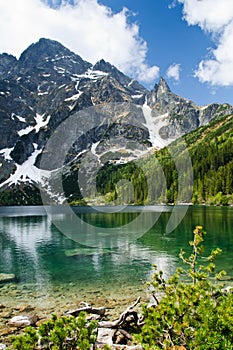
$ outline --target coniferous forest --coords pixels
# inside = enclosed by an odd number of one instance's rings
[[[106,164],[100,171],[97,178],[97,186],[100,193],[105,196],[109,202],[114,201],[118,203],[146,204],[186,202],[190,200],[193,204],[203,204],[228,205],[233,203],[233,116],[229,115],[217,119],[205,126],[201,127],[177,140],[170,146],[162,149],[144,159],[126,164]],[[191,159],[191,165],[187,168],[182,163],[187,156]],[[191,178],[191,172],[193,172],[193,180],[185,181],[185,178]],[[115,186],[119,182],[121,186]]]

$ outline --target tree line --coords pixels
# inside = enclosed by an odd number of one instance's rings
[[[172,145],[162,149],[143,159],[125,164],[116,165],[112,164],[106,164],[100,171],[97,177],[97,187],[100,193],[105,196],[109,202],[113,201],[123,204],[127,203],[140,204],[173,203],[190,201],[195,204],[207,203],[208,204],[224,205],[233,204],[233,115],[222,117],[213,121],[209,124],[198,129],[190,133],[175,141]],[[191,163],[191,168],[177,169],[177,164],[182,164],[183,158],[189,155]],[[191,178],[189,172],[193,174],[193,181],[185,182],[185,178]],[[179,153],[180,148],[186,151]],[[121,186],[117,186],[118,182]]]

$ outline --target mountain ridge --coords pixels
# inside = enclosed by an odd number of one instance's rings
[[[19,193],[19,199],[15,200],[15,204],[30,204],[30,191],[36,192],[37,202],[39,197],[39,188],[46,192],[49,186],[47,177],[45,184],[41,183],[39,174],[40,170],[40,160],[47,143],[54,134],[57,128],[72,117],[76,134],[75,143],[71,145],[65,166],[69,163],[71,170],[75,163],[75,158],[80,165],[82,157],[90,153],[92,161],[89,162],[89,172],[95,173],[94,168],[91,164],[98,163],[100,167],[107,163],[125,163],[143,156],[150,152],[166,146],[179,137],[208,123],[213,119],[233,113],[233,107],[227,104],[216,104],[200,107],[193,102],[173,93],[165,80],[162,77],[150,92],[134,79],[128,77],[111,64],[102,60],[92,64],[84,60],[57,41],[41,38],[38,42],[30,45],[21,55],[18,60],[14,56],[4,53],[0,55],[0,159],[1,167],[0,190],[7,195],[11,192]],[[49,177],[54,177],[51,160],[49,168],[43,171],[50,171]],[[61,141],[66,143],[70,136],[64,132],[66,138]],[[58,143],[58,151],[63,149],[62,143]],[[28,190],[29,195],[27,200],[23,198]],[[82,134],[82,130],[86,130],[86,134]],[[93,115],[88,117],[88,111]]]

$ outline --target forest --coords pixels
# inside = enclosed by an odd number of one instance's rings
[[[195,204],[229,205],[233,203],[233,116],[229,115],[214,120],[208,125],[201,127],[177,140],[170,145],[148,156],[126,164],[106,164],[99,172],[97,178],[97,189],[101,194],[106,196],[106,200],[118,204],[123,204],[128,203],[140,205],[141,204],[153,204],[162,203],[171,204],[191,202]]]

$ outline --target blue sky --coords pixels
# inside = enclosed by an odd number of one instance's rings
[[[161,75],[166,79],[172,91],[195,102],[200,105],[216,102],[227,102],[233,104],[233,0],[95,0],[0,0],[0,52],[7,52],[19,57],[20,53],[33,42],[38,41],[40,37],[45,37],[60,41],[64,45],[85,59],[93,63],[102,58],[112,63],[125,73],[135,78],[148,88],[152,88]]]
[[[173,2],[168,0],[153,0],[149,1],[133,0],[105,0],[101,3],[111,7],[114,11],[118,11],[125,6],[136,14],[130,18],[139,24],[141,37],[146,40],[148,46],[147,61],[149,65],[157,65],[160,69],[159,74],[165,78],[172,90],[176,93],[193,100],[199,104],[204,104],[218,100],[224,101],[229,101],[229,97],[233,103],[233,89],[217,89],[217,87],[211,87],[207,84],[200,83],[198,79],[194,77],[194,73],[197,68],[199,61],[207,55],[209,47],[213,47],[213,43],[209,34],[205,33],[197,26],[189,26],[186,21],[182,19],[183,15],[182,12],[183,8],[182,5],[177,3],[175,7],[168,8]],[[179,78],[167,77],[167,69],[174,64],[179,65]],[[150,88],[152,84],[146,84]]]

